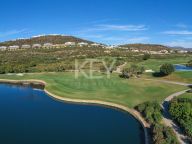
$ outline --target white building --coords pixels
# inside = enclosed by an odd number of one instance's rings
[[[79,42],[81,43],[78,43],[78,46],[82,47],[83,46],[88,46],[88,43],[83,42]]]
[[[94,47],[99,47],[101,45],[97,43],[93,43],[93,44],[90,45]]]
[[[66,41],[65,46],[75,46],[77,44],[74,42],[67,42]]]
[[[161,50],[160,53],[168,54],[170,52],[167,50]]]
[[[43,46],[40,44],[33,44],[32,48],[41,48]]]
[[[46,43],[42,46],[45,48],[49,48],[53,47],[53,44],[51,43]]]
[[[7,49],[7,47],[5,46],[0,46],[0,50],[3,51]]]
[[[104,47],[107,49],[111,49],[118,48],[118,46],[116,45],[111,45]]]
[[[27,49],[31,48],[31,45],[22,45],[21,48],[23,49]]]
[[[133,49],[130,51],[135,52],[139,52],[139,50],[137,49]]]
[[[20,48],[18,45],[12,45],[14,46],[9,46],[9,50],[16,50]]]
[[[188,53],[188,51],[184,50],[179,50],[178,53],[183,54]]]

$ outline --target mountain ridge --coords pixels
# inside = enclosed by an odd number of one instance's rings
[[[87,40],[75,37],[75,36],[59,35],[40,35],[38,36],[34,36],[30,38],[11,40],[3,42],[0,42],[0,46],[6,46],[19,45],[17,46],[27,45],[40,44],[42,45],[46,43],[57,44],[65,44],[67,42],[73,42],[77,43],[84,42],[90,44],[94,43],[94,42]]]

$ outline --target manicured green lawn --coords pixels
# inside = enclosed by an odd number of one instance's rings
[[[141,79],[131,79],[129,80],[121,79],[114,73],[109,80],[106,75],[98,74],[96,75],[104,77],[101,79],[87,79],[81,75],[78,79],[75,80],[74,73],[44,73],[40,74],[25,74],[24,76],[8,75],[0,75],[0,79],[8,79],[23,80],[36,79],[43,80],[49,84],[45,88],[52,93],[58,95],[62,97],[81,99],[98,100],[106,101],[124,105],[132,108],[137,105],[146,101],[156,101],[160,102],[166,97],[173,93],[186,89],[185,87],[171,84],[167,84],[154,81],[148,81]]]
[[[181,98],[185,98],[192,99],[192,93],[186,93],[180,96],[178,97]]]
[[[143,76],[143,78],[155,79],[168,80],[172,81],[181,82],[192,84],[192,71],[182,71],[180,72],[175,72],[172,74],[168,76],[162,77],[155,77],[151,74],[153,73],[145,73]]]
[[[172,78],[177,80],[187,82],[192,84],[192,71],[188,71],[184,72],[175,72],[172,76]]]
[[[176,64],[184,64],[188,62],[188,61],[192,59],[192,56],[189,56],[185,57],[178,57],[172,58],[156,59],[151,59],[138,63],[138,64],[143,66],[147,69],[152,69],[154,71],[159,71],[160,66],[165,63]]]

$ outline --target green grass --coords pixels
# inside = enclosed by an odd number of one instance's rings
[[[192,93],[186,93],[180,96],[178,97],[181,98],[187,98],[192,100]]]
[[[160,66],[165,63],[176,64],[184,64],[188,62],[188,61],[192,59],[192,56],[189,56],[185,57],[178,57],[172,58],[174,57],[169,58],[159,59],[151,59],[144,61],[143,61],[137,64],[144,66],[146,69],[152,69],[154,71],[159,71]]]
[[[179,81],[182,81],[187,82],[192,84],[192,71],[187,71],[185,72],[176,72],[171,76],[174,78]]]
[[[81,76],[77,79],[74,78],[74,74],[70,73],[43,73],[41,74],[25,74],[24,76],[8,75],[0,75],[0,79],[8,79],[23,80],[36,79],[43,80],[48,83],[46,87],[47,90],[54,94],[64,97],[77,99],[100,100],[109,102],[113,102],[119,104],[132,108],[137,105],[144,102],[149,101],[156,101],[160,102],[166,97],[175,92],[186,89],[185,87],[176,85],[161,83],[154,81],[149,81],[138,79],[132,79],[128,80],[120,79],[115,73],[109,80],[105,75],[99,74],[96,75],[104,77],[101,79],[87,79]]]
[[[151,74],[153,73],[145,73],[143,76],[143,78],[155,79],[168,80],[172,81],[181,82],[192,84],[192,71],[183,71],[179,72],[175,72],[168,76],[162,77],[155,77]]]

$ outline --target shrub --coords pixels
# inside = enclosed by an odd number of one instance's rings
[[[153,139],[153,143],[156,144],[179,144],[179,143],[173,131],[170,127],[166,127],[160,124],[155,124],[152,129]]]
[[[150,59],[151,55],[149,54],[144,54],[143,59],[143,60],[147,60]]]
[[[5,74],[5,68],[2,66],[0,66],[0,74]]]
[[[123,73],[118,76],[121,78],[129,79],[130,77],[128,73],[126,72],[121,72]]]
[[[173,119],[177,121],[179,124],[184,130],[187,134],[189,136],[192,138],[192,100],[190,99],[182,98],[178,98],[180,99],[174,99],[171,103],[169,109],[170,114],[172,115]]]
[[[162,115],[161,111],[162,111],[159,103],[155,102],[145,102],[145,103],[138,105],[136,108],[144,117],[147,121],[151,124],[159,123],[162,119]]]
[[[192,67],[192,60],[188,61],[189,62],[185,65],[188,67]]]
[[[127,79],[127,75],[129,77],[137,76],[136,77],[139,75],[144,74],[142,73],[146,70],[145,69],[143,66],[133,65],[135,64],[131,65],[130,67],[126,68],[124,68],[122,74],[119,76],[122,77],[126,76]]]
[[[175,71],[175,69],[173,65],[171,64],[166,64],[168,63],[164,64],[160,67],[160,73],[163,75],[169,75]]]

